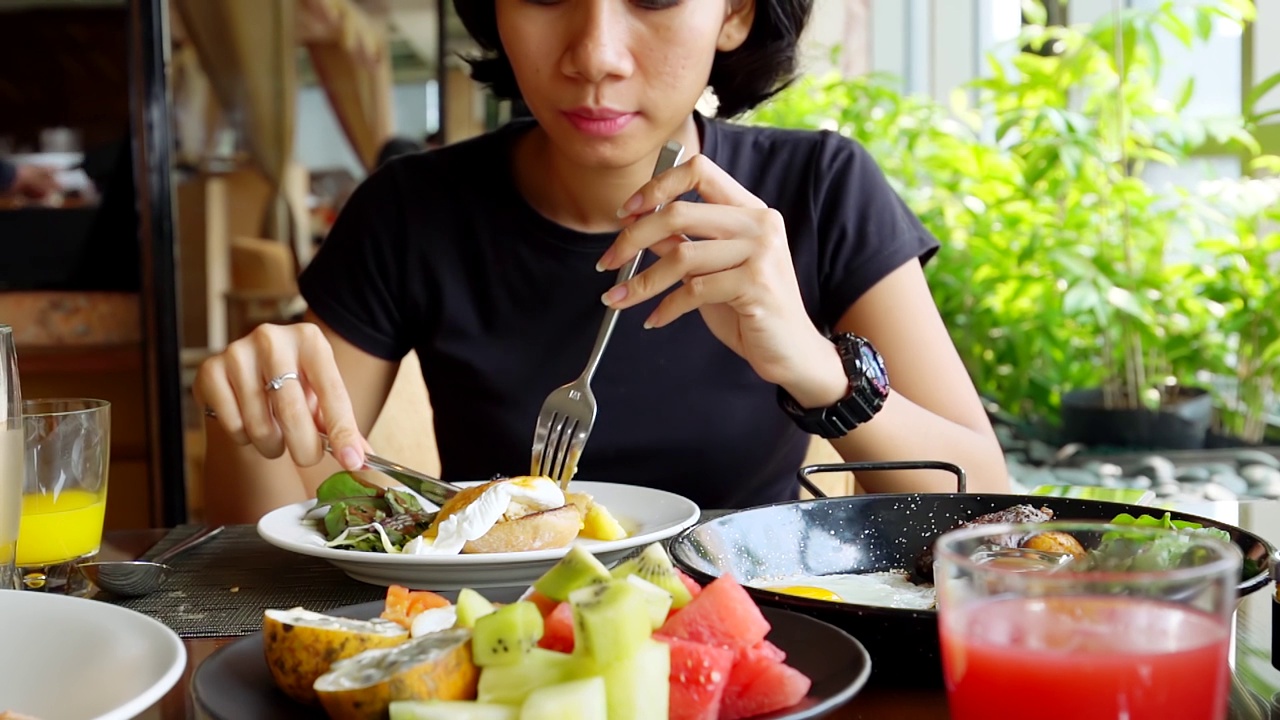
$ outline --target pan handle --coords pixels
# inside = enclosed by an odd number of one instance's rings
[[[892,470],[915,470],[928,469],[949,471],[957,477],[957,493],[967,493],[967,477],[965,471],[959,466],[945,461],[886,461],[884,462],[854,462],[827,464],[820,464],[805,466],[800,469],[797,476],[799,483],[816,498],[827,498],[826,494],[813,483],[809,476],[817,473],[832,472],[885,471]]]

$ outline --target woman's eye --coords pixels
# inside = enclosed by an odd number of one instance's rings
[[[678,5],[683,0],[634,0],[635,4],[643,9],[656,10],[666,9]]]

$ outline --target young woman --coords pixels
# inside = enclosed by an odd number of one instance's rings
[[[797,497],[796,474],[813,434],[824,435],[847,460],[938,459],[966,467],[972,490],[1006,490],[1004,460],[974,389],[938,316],[921,269],[938,245],[895,194],[862,148],[835,134],[750,127],[725,121],[765,100],[790,79],[812,0],[472,0],[457,3],[458,12],[488,56],[474,63],[474,76],[502,95],[523,99],[533,116],[475,139],[391,161],[359,186],[299,283],[311,309],[303,324],[260,327],[201,366],[194,393],[209,411],[205,500],[211,520],[252,521],[269,509],[307,497],[330,472],[361,466],[367,434],[388,394],[401,357],[416,348],[430,395],[445,479],[460,480],[529,473],[534,422],[547,393],[581,373],[606,304],[623,309],[593,384],[601,408],[576,478],[640,484],[672,490],[711,508],[748,506]],[[955,480],[945,473],[922,471],[858,476],[867,491],[948,491]],[[659,149],[671,138],[683,144],[687,161],[651,180]],[[646,257],[633,280],[615,286],[616,271],[640,252]],[[720,102],[715,120],[694,111],[708,84]],[[329,434],[335,457],[325,456],[317,429]]]

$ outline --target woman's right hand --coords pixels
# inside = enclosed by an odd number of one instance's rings
[[[348,392],[336,364],[332,347],[319,326],[308,322],[285,325],[261,324],[244,337],[231,342],[224,351],[205,360],[198,371],[192,392],[207,416],[215,420],[228,437],[241,446],[253,445],[266,458],[279,458],[287,450],[296,466],[309,467],[323,460],[325,449],[321,431],[327,435],[335,457],[346,470],[359,470],[370,447],[357,426]],[[275,389],[268,385],[276,378],[284,378]]]

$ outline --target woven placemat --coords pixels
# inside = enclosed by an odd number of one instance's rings
[[[141,612],[166,624],[181,637],[188,638],[248,635],[261,629],[265,609],[301,606],[317,612],[384,599],[387,588],[358,582],[325,561],[285,551],[262,541],[253,525],[228,526],[218,536],[168,562],[174,571],[160,590],[140,598],[118,598],[101,594],[98,599]],[[175,527],[143,557],[153,557],[201,529],[194,524]]]
[[[282,550],[262,540],[254,525],[227,526],[218,536],[168,562],[174,571],[160,590],[144,597],[126,599],[100,594],[97,599],[141,612],[159,620],[185,638],[240,636],[260,631],[265,609],[301,606],[317,612],[385,599],[386,588],[357,581],[323,560]],[[200,525],[185,525],[174,528],[142,557],[152,558],[200,530]],[[726,511],[704,510],[702,522],[722,514]]]

